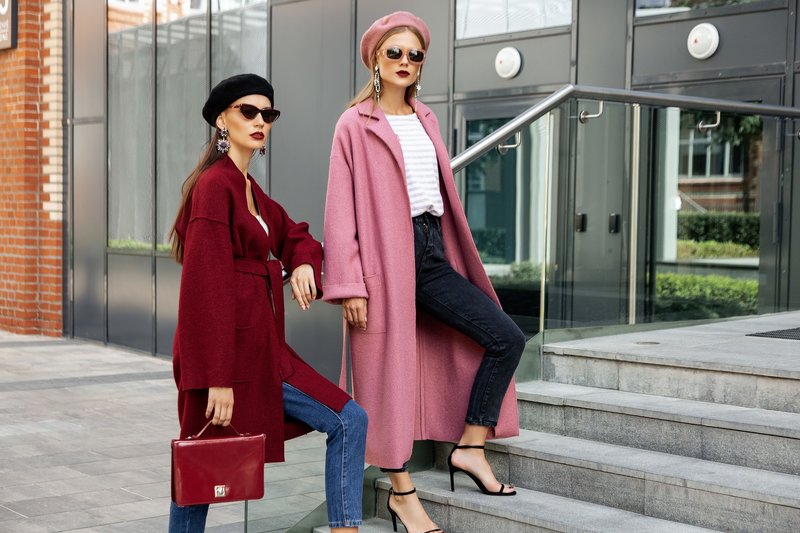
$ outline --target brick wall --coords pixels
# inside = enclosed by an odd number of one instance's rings
[[[62,133],[63,85],[62,39],[63,23],[63,0],[20,0],[18,7],[18,45],[16,49],[0,51],[0,114],[4,119],[0,132],[0,328],[18,333],[60,335],[62,331],[62,260],[63,137]]]

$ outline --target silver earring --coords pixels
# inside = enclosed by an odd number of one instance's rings
[[[266,152],[266,144],[265,144],[261,146],[258,151],[260,157],[261,156],[265,156]]]
[[[420,84],[421,70],[418,74],[415,84],[415,98],[418,98],[421,90],[421,82]]]
[[[381,87],[379,67],[376,65],[374,69],[374,75],[373,84],[375,91],[377,100],[380,101]]]
[[[216,150],[224,154],[228,152],[230,148],[230,143],[227,138],[228,136],[228,131],[226,128],[222,128],[219,133],[221,138],[217,140],[216,145]]]

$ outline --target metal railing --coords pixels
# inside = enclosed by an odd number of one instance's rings
[[[690,96],[576,85],[568,84],[543,99],[496,130],[451,159],[451,166],[454,172],[458,172],[477,159],[502,143],[528,125],[556,108],[567,100],[580,98],[619,103],[647,105],[662,107],[676,107],[721,112],[742,113],[785,118],[800,118],[800,109],[787,107]]]

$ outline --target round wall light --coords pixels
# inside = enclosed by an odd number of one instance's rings
[[[513,47],[505,47],[498,52],[495,59],[495,68],[497,75],[504,79],[509,79],[513,78],[519,73],[521,66],[521,56],[518,50]]]
[[[716,27],[710,23],[702,23],[697,25],[690,31],[687,41],[687,47],[691,56],[700,60],[704,60],[709,58],[714,55],[719,45],[719,33]]]

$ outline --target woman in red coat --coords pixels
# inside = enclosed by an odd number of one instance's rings
[[[361,522],[362,487],[367,419],[365,413],[350,397],[304,362],[285,342],[282,268],[291,273],[292,297],[304,311],[319,294],[322,247],[309,233],[307,223],[295,223],[278,203],[267,196],[247,172],[254,151],[263,154],[271,126],[281,113],[272,107],[275,93],[267,80],[251,73],[224,79],[211,92],[202,112],[206,121],[216,129],[212,141],[183,186],[183,197],[171,235],[174,256],[183,265],[173,363],[178,392],[178,407],[182,439],[197,433],[211,418],[211,434],[222,434],[222,427],[232,424],[242,433],[266,433],[266,462],[284,461],[284,441],[314,429],[327,433],[326,486],[329,522],[333,532],[356,531]],[[170,514],[170,532],[203,531],[209,505],[179,506],[172,502]]]
[[[428,439],[457,442],[448,459],[452,490],[454,474],[463,471],[486,495],[513,496],[514,488],[497,480],[484,454],[485,440],[518,434],[518,421],[513,376],[525,345],[525,336],[500,307],[475,246],[456,190],[448,154],[434,113],[416,98],[431,37],[426,23],[411,13],[399,11],[376,20],[361,38],[361,58],[373,77],[338,120],[332,146],[325,217],[325,300],[341,303],[350,331],[354,396],[370,417],[366,459],[388,472],[392,487],[387,504],[390,515],[403,521],[409,533],[440,531],[423,510],[406,467],[414,440]]]

